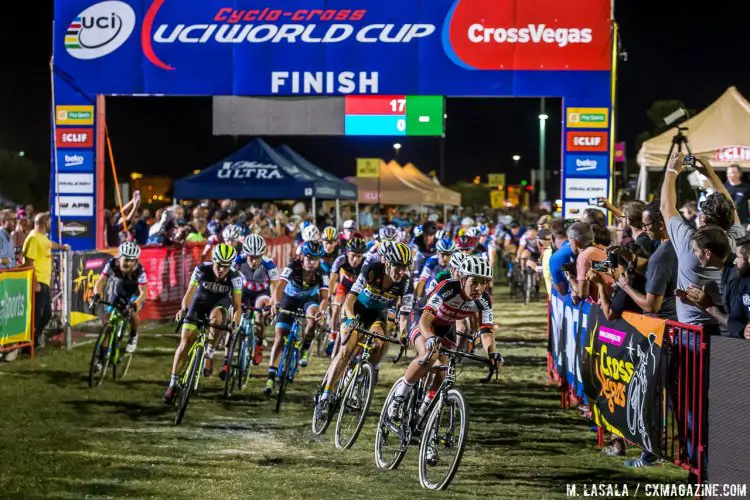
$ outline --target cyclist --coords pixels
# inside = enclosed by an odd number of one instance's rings
[[[520,263],[520,268],[524,269],[528,267],[536,270],[537,264],[541,255],[541,251],[539,247],[539,243],[537,237],[537,228],[534,226],[529,226],[521,237],[518,246],[518,250],[515,261]]]
[[[250,234],[245,239],[243,246],[243,252],[236,258],[235,265],[243,277],[243,287],[242,302],[244,306],[259,309],[267,307],[272,305],[272,295],[275,288],[278,284],[279,277],[278,270],[273,260],[264,255],[267,249],[266,240],[259,234]],[[263,358],[264,320],[268,317],[268,313],[258,313],[254,315],[255,320],[254,331],[258,339],[253,356],[253,364],[257,365],[261,363]],[[228,359],[225,359],[221,374],[222,380],[228,369]]]
[[[419,352],[407,368],[402,381],[396,389],[395,396],[387,411],[389,425],[398,428],[401,422],[403,406],[412,388],[426,373],[436,357],[442,363],[448,363],[444,356],[434,356],[440,344],[457,346],[456,323],[476,313],[481,317],[480,331],[483,346],[494,366],[498,366],[502,359],[500,353],[496,352],[493,325],[492,300],[486,289],[493,276],[487,260],[479,256],[470,256],[462,262],[460,279],[452,279],[444,281],[412,311],[409,320],[410,340]],[[436,372],[424,402],[429,402],[435,395],[443,379],[443,372]],[[429,353],[431,361],[422,366],[418,363]]]
[[[213,247],[223,242],[233,247],[237,252],[241,248],[241,244],[240,240],[242,235],[242,228],[232,223],[224,228],[221,234],[221,239],[218,234],[212,234],[208,239],[202,255],[204,259]]]
[[[437,254],[429,258],[425,263],[416,286],[416,297],[420,298],[423,296],[426,284],[439,273],[449,268],[451,257],[457,248],[455,242],[447,238],[439,240],[436,245]]]
[[[234,308],[232,323],[238,326],[242,312],[241,303],[243,280],[239,272],[231,267],[237,256],[236,249],[222,242],[212,250],[212,260],[199,265],[194,269],[189,286],[182,300],[181,308],[177,315],[178,320],[184,319],[180,343],[175,351],[169,385],[162,398],[166,404],[172,404],[176,391],[176,384],[183,367],[187,354],[196,334],[197,328],[196,322],[205,321],[219,325],[225,325],[228,320],[228,307],[230,303]],[[221,336],[213,327],[210,331],[212,338],[212,343],[206,346],[206,362],[203,375],[207,377],[211,375],[214,350]]]
[[[277,286],[274,295],[274,308],[277,312],[274,342],[269,363],[268,376],[264,390],[265,395],[271,395],[275,382],[278,366],[283,349],[284,340],[296,318],[279,310],[295,311],[300,310],[304,311],[307,317],[303,340],[300,365],[304,367],[307,363],[307,354],[313,339],[314,329],[319,318],[319,311],[327,308],[329,277],[319,269],[320,260],[324,253],[323,245],[317,241],[307,241],[300,246],[301,259],[292,261],[284,270],[280,277],[285,286]]]
[[[382,246],[384,242],[394,242],[396,238],[396,228],[390,225],[379,228],[378,232],[374,236],[374,244],[368,250],[365,257],[365,265],[380,260],[382,253]]]
[[[328,226],[323,231],[321,237],[325,252],[321,259],[320,267],[323,272],[330,274],[332,265],[340,254],[338,243],[338,235],[336,230],[333,226]]]
[[[331,270],[330,281],[330,290],[335,292],[335,298],[332,302],[331,326],[331,336],[329,346],[327,346],[327,351],[330,355],[334,350],[334,345],[336,341],[339,321],[340,309],[344,302],[346,296],[359,275],[364,261],[365,243],[359,234],[355,233],[356,234],[347,241],[347,250],[345,254],[339,256],[334,263]]]
[[[413,245],[415,252],[414,279],[418,279],[426,260],[433,256],[436,251],[436,244],[438,240],[434,237],[437,231],[437,224],[432,221],[428,221],[423,226],[423,234],[414,238]]]
[[[342,228],[341,234],[339,236],[339,246],[343,254],[346,250],[346,245],[347,241],[353,237],[357,230],[357,223],[353,220],[349,219],[349,220],[344,221]]]
[[[384,256],[385,262],[376,262],[365,265],[346,297],[343,307],[345,318],[341,325],[341,347],[331,363],[325,377],[324,390],[320,400],[316,402],[316,411],[321,418],[325,414],[331,390],[337,383],[347,365],[359,349],[359,335],[350,335],[351,329],[357,318],[363,327],[381,335],[386,335],[387,327],[387,309],[394,307],[400,299],[402,303],[402,314],[407,315],[411,310],[413,296],[406,293],[409,287],[409,268],[413,261],[413,254],[408,245],[397,242],[386,245]],[[379,370],[379,362],[388,348],[377,341],[371,357],[375,371],[375,381]]]
[[[300,234],[301,236],[301,240],[298,244],[295,253],[296,258],[300,259],[302,255],[301,250],[304,243],[314,241],[319,242],[321,235],[320,230],[314,225],[310,224],[303,228]]]
[[[135,352],[138,338],[137,332],[140,322],[138,314],[145,302],[148,290],[147,277],[142,265],[139,261],[140,249],[134,242],[124,242],[119,247],[119,255],[111,259],[106,263],[101,275],[94,287],[94,302],[98,302],[104,292],[106,284],[110,280],[114,281],[114,286],[110,286],[110,292],[106,302],[131,307],[131,321],[130,336],[125,351],[129,353]]]
[[[488,251],[486,245],[482,243],[481,227],[475,226],[467,229],[466,233],[475,243],[474,247],[472,250],[471,255],[478,255],[488,259]]]
[[[437,286],[441,282],[448,279],[458,279],[462,263],[467,258],[466,255],[460,252],[454,252],[451,256],[448,268],[438,273],[427,282],[425,289],[425,295],[429,295]]]

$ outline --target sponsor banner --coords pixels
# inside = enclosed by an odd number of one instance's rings
[[[608,179],[604,178],[600,179],[588,178],[565,178],[565,192],[564,197],[567,199],[586,199],[603,197],[608,198]]]
[[[117,248],[87,252],[72,252],[72,272],[71,313],[71,324],[75,325],[96,318],[91,313],[89,306],[94,294],[94,286],[101,276],[102,271],[106,263],[117,253]],[[105,293],[109,290],[109,283]]]
[[[564,201],[564,217],[572,219],[579,219],[583,213],[584,210],[588,208],[594,208],[603,212],[606,217],[607,210],[601,207],[596,207],[589,204],[588,201],[573,201],[566,199]]]
[[[57,105],[55,115],[56,125],[93,125],[94,121],[94,105]]]
[[[730,146],[726,147],[718,148],[714,150],[713,159],[714,161],[731,162],[746,161],[750,160],[750,147],[742,146]]]
[[[592,407],[596,423],[607,431],[621,436],[648,451],[658,454],[660,449],[659,394],[658,381],[660,377],[662,340],[665,330],[665,320],[626,312],[618,320],[607,320],[598,305],[592,305],[588,320],[589,338],[585,350],[588,354],[583,366],[586,395],[596,403]]]
[[[605,107],[569,107],[566,111],[566,124],[567,128],[597,128],[606,129],[609,125],[609,109]]]
[[[626,160],[626,142],[616,142],[614,145],[614,161],[617,163],[624,163]]]
[[[548,349],[561,377],[565,377],[568,385],[575,388],[575,394],[585,400],[583,375],[584,371],[582,366],[584,353],[580,346],[585,346],[588,341],[588,318],[592,304],[584,302],[577,305],[573,303],[570,295],[561,295],[553,289],[550,298],[549,336]]]
[[[30,344],[33,336],[33,288],[34,280],[32,268],[24,269],[4,270],[0,271],[0,348],[15,344]]]
[[[488,185],[496,188],[498,186],[505,186],[506,173],[491,173],[487,175],[488,179],[487,183]]]
[[[77,219],[61,218],[61,228],[60,230],[64,238],[89,238],[93,236],[93,226],[94,222],[93,218],[86,219],[84,218]]]
[[[64,194],[93,194],[94,190],[94,175],[86,173],[59,173],[57,180],[57,192]]]
[[[377,158],[357,158],[357,172],[356,176],[366,178],[377,178],[379,175],[379,168],[381,159]]]
[[[490,196],[491,208],[496,209],[504,208],[505,204],[505,190],[490,190]]]
[[[72,196],[56,195],[56,214],[64,217],[69,216],[94,216],[94,200],[93,196]]]
[[[609,177],[609,157],[605,154],[592,154],[590,155],[565,155],[564,174],[565,177]]]
[[[58,128],[56,131],[56,144],[58,148],[92,148],[94,144],[94,128]]]
[[[93,172],[95,164],[94,151],[92,150],[70,150],[62,149],[57,151],[57,167],[60,172]]]
[[[608,132],[599,131],[593,132],[571,131],[566,131],[566,147],[567,151],[587,151],[604,152],[608,150],[607,137],[608,139]]]
[[[328,2],[308,4],[271,0],[262,5],[246,0],[227,3],[220,0],[193,2],[122,0],[59,0],[55,2],[54,61],[73,77],[84,92],[111,94],[155,93],[194,95],[390,94],[397,95],[589,95],[594,81],[602,100],[608,98],[611,61],[611,4],[609,0],[507,0],[496,2],[481,0],[431,0],[427,9],[424,3],[364,0],[354,5]],[[510,72],[524,73],[519,79]]]

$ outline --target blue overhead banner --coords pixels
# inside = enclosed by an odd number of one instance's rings
[[[411,0],[264,0],[102,0],[58,0],[55,5],[54,63],[75,78],[76,84],[86,92],[111,94],[224,95],[365,94],[402,94],[464,96],[608,96],[611,50],[611,0]]]
[[[579,216],[591,197],[611,191],[609,180],[614,119],[611,110],[614,83],[612,77],[614,25],[611,0],[309,0],[58,0],[54,1],[53,80],[56,133],[52,137],[51,209],[61,222],[63,240],[80,249],[93,248],[96,237],[103,237],[103,145],[94,133],[103,134],[105,120],[93,119],[105,110],[95,100],[97,95],[291,96],[302,95],[423,95],[469,97],[563,97],[563,197],[566,216]],[[300,181],[293,183],[299,196],[326,196],[331,188],[341,196],[341,184]],[[261,170],[241,168],[242,175],[260,175]],[[85,174],[93,172],[93,187]]]

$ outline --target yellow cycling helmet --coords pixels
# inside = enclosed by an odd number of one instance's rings
[[[322,239],[323,241],[332,242],[337,240],[338,236],[337,231],[334,227],[330,226],[329,226],[325,228],[324,229],[322,233]]]

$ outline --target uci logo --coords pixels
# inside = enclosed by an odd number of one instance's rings
[[[136,18],[134,10],[126,3],[116,0],[107,0],[91,6],[80,13],[67,28],[64,42],[68,53],[75,58],[84,60],[95,59],[111,53],[124,44],[134,30]]]

